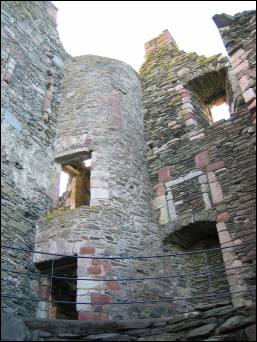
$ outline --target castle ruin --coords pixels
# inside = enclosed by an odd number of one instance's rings
[[[60,42],[56,26],[57,8],[49,1],[2,1],[2,53],[1,58],[2,124],[2,307],[4,330],[3,340],[131,340],[230,340],[254,340],[256,193],[255,189],[256,105],[255,11],[249,11],[231,16],[224,14],[213,16],[230,58],[219,55],[208,57],[182,51],[167,30],[145,44],[145,60],[138,74],[129,65],[117,60],[92,55],[73,57],[67,54]],[[214,122],[211,112],[212,106],[226,102],[231,118]],[[60,195],[60,179],[64,171],[68,179],[65,192]]]

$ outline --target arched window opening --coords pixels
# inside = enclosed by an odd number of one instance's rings
[[[198,121],[204,126],[210,125],[217,121],[230,118],[229,108],[227,102],[227,68],[223,68],[217,71],[207,72],[193,79],[187,84],[194,100],[195,113],[196,113]]]
[[[171,258],[168,267],[168,272],[176,274],[181,276],[176,278],[176,284],[178,296],[188,298],[184,303],[187,309],[194,310],[196,305],[207,305],[213,301],[216,303],[220,302],[224,302],[224,298],[222,294],[230,292],[228,283],[217,231],[215,222],[205,221],[207,222],[196,222],[177,230],[168,237],[165,241],[165,251],[168,253],[175,252],[180,253],[175,258]]]

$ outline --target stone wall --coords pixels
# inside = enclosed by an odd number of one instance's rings
[[[215,15],[213,18],[219,30],[231,61],[232,71],[232,75],[238,82],[241,92],[250,112],[252,115],[253,123],[256,124],[256,11],[248,11],[237,14],[233,17],[225,14],[219,15]]]
[[[205,278],[184,283],[180,280],[154,279],[151,283],[135,281],[131,287],[127,280],[118,283],[117,278],[160,276],[169,271],[202,272],[204,261],[195,255],[181,259],[136,259],[131,263],[129,259],[105,260],[91,257],[153,255],[208,247],[213,225],[217,225],[216,235],[223,248],[223,262],[219,250],[210,256],[211,269],[225,265],[228,284],[214,283],[216,292],[231,290],[234,306],[253,305],[253,296],[244,292],[253,289],[255,277],[255,252],[253,244],[243,244],[254,238],[256,198],[255,187],[255,93],[255,58],[253,44],[255,12],[245,12],[234,17],[222,15],[215,18],[232,62],[222,55],[207,57],[181,51],[167,30],[146,44],[146,60],[140,71],[143,91],[143,113],[141,106],[141,88],[138,76],[132,68],[119,61],[90,55],[72,58],[65,52],[59,40],[56,28],[56,9],[50,2],[4,1],[2,7],[2,72],[1,77],[2,99],[2,236],[4,244],[62,254],[54,260],[61,263],[67,255],[80,255],[75,271],[67,272],[80,278],[91,277],[90,281],[79,279],[76,285],[78,320],[93,320],[140,318],[165,316],[194,308],[194,304],[182,300],[143,306],[135,304],[129,306],[101,305],[119,301],[163,300],[203,293],[209,284]],[[90,204],[70,210],[53,210],[58,208],[60,172],[67,161],[92,157],[90,192],[86,184]],[[2,294],[52,300],[49,279],[43,274],[41,278],[10,273],[4,273]],[[3,250],[3,268],[15,272],[35,272],[32,256],[38,268],[49,272],[53,256]],[[47,317],[52,310],[48,301],[33,302],[4,299],[3,312],[34,316],[36,305],[38,317]],[[209,108],[215,103],[225,99],[231,111],[231,119],[213,123]],[[214,321],[206,330],[219,334],[219,322]],[[69,207],[66,193],[64,208]],[[144,152],[145,139],[147,168]],[[63,89],[61,84],[64,72]]]
[[[224,303],[224,295],[219,295],[225,292],[225,299],[229,302],[230,298],[228,295],[229,289],[221,251],[219,249],[219,243],[217,235],[206,239],[200,235],[205,235],[203,231],[199,232],[197,226],[191,225],[191,227],[186,229],[194,231],[195,238],[198,242],[194,244],[191,248],[186,247],[186,252],[184,249],[187,241],[192,236],[191,232],[179,234],[178,238],[179,242],[170,241],[166,239],[164,248],[167,253],[177,253],[176,257],[167,258],[165,270],[167,274],[179,274],[184,276],[171,278],[172,288],[172,295],[176,294],[176,289],[180,297],[189,298],[179,302],[177,311],[189,312],[194,310],[194,306],[200,302],[206,305],[214,300],[217,303]],[[208,250],[207,252],[189,253],[193,250]],[[215,222],[212,227],[208,226],[204,227],[212,231],[215,227]],[[175,237],[172,233],[169,238]],[[184,243],[183,247],[180,246]]]
[[[55,19],[57,10],[49,1],[3,1],[1,5],[2,44],[1,55],[1,87],[2,101],[1,105],[2,115],[1,119],[2,153],[2,243],[6,245],[34,249],[35,229],[35,222],[46,212],[49,202],[48,188],[50,183],[51,168],[53,167],[53,140],[56,133],[56,126],[60,96],[60,84],[63,74],[63,62],[67,56],[59,40]],[[36,292],[38,278],[32,277],[28,283],[27,277],[13,273],[4,273],[2,283],[2,294],[32,297]],[[34,270],[30,253],[2,249],[3,269],[22,272]],[[14,312],[18,314],[33,314],[35,303],[31,302],[4,299],[2,303],[4,312]]]
[[[78,341],[82,340],[87,341],[233,341],[255,341],[256,328],[255,324],[254,313],[244,308],[237,310],[228,305],[224,305],[220,307],[211,306],[207,307],[201,307],[200,304],[195,312],[178,316],[148,320],[115,321],[111,322],[106,321],[100,322],[71,321],[65,320],[59,321],[53,320],[17,319],[16,317],[4,316],[2,322],[2,341]]]
[[[141,110],[141,89],[137,73],[129,66],[119,61],[96,56],[83,56],[70,59],[66,64],[59,120],[57,127],[57,136],[55,141],[57,161],[62,160],[61,164],[79,154],[92,154],[90,185],[90,206],[81,206],[72,210],[65,211],[50,220],[43,218],[38,223],[36,242],[36,249],[53,253],[102,256],[124,256],[146,254],[158,254],[160,250],[160,239],[151,206],[151,195],[147,168],[144,156],[144,129],[143,114]],[[77,277],[99,278],[107,275],[113,278],[114,282],[78,280],[77,285],[77,301],[92,304],[77,304],[78,319],[94,319],[98,317],[120,318],[131,317],[132,312],[124,312],[121,306],[101,306],[101,302],[128,300],[129,287],[115,281],[115,277],[129,277],[128,260],[115,261],[115,267],[109,262],[102,260],[78,259]],[[47,261],[47,255],[37,255],[33,261],[37,262]],[[136,270],[135,265],[131,265],[132,271]],[[144,295],[144,285],[140,291]],[[158,270],[157,262],[154,269]],[[55,176],[58,182],[57,172]]]
[[[146,156],[148,163],[152,185],[156,193],[153,202],[153,206],[159,217],[160,232],[164,241],[179,234],[181,241],[187,238],[183,233],[193,224],[196,226],[202,222],[216,222],[220,245],[227,248],[224,252],[223,258],[226,268],[231,291],[245,291],[251,289],[254,279],[254,268],[255,252],[253,244],[239,246],[246,241],[255,239],[255,204],[256,198],[254,173],[255,169],[255,143],[256,133],[246,102],[231,97],[225,90],[235,88],[234,80],[231,76],[230,64],[226,58],[218,55],[208,58],[179,50],[174,41],[169,41],[146,52],[146,59],[140,70],[143,90],[143,104],[145,116],[145,133],[147,148]],[[208,106],[220,98],[226,98],[230,107],[235,109],[228,121],[223,120],[213,123],[209,115]],[[242,305],[241,298],[233,298],[234,305]],[[191,235],[201,237],[201,232],[191,229]],[[251,304],[251,295],[245,303]],[[176,249],[177,244],[173,242],[172,249]]]

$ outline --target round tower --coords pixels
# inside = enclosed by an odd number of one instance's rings
[[[57,127],[56,148],[56,184],[58,184],[61,171],[69,175],[67,190],[60,200],[58,186],[53,186],[53,211],[48,213],[48,217],[40,220],[38,224],[36,244],[36,250],[66,255],[91,256],[126,256],[158,253],[160,242],[157,225],[152,215],[150,187],[144,153],[144,125],[141,104],[141,89],[138,75],[129,65],[116,60],[91,55],[72,58],[66,63],[63,84],[63,93]],[[77,304],[78,319],[92,319],[125,318],[124,306],[100,305],[107,302],[130,300],[128,284],[114,280],[121,277],[127,277],[135,265],[129,265],[129,260],[105,260],[85,258],[78,258],[73,264],[73,273],[63,269],[58,274],[75,275],[79,278],[84,277],[97,280],[88,281],[81,279],[72,285],[76,290],[76,301],[84,304]],[[42,270],[50,266],[52,256],[36,254],[35,261]],[[55,257],[54,263],[57,275],[60,262],[63,268],[66,261],[61,261],[62,257]],[[97,281],[108,277],[114,281]],[[52,289],[63,286],[52,283]]]

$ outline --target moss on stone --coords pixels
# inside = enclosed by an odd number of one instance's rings
[[[50,212],[48,210],[47,215],[48,216],[46,216],[48,220],[50,220],[58,216],[62,215],[65,211],[57,210]]]
[[[58,209],[50,212],[49,210],[47,213],[46,217],[49,221],[50,220],[63,214],[68,215],[73,213],[79,209],[87,209],[91,211],[95,211],[100,207],[98,206],[83,205],[77,208],[64,210],[60,210]]]

